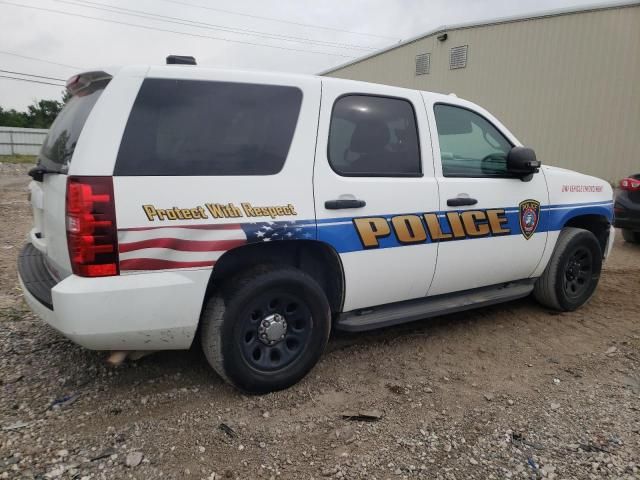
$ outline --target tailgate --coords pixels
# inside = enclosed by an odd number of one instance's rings
[[[40,151],[37,165],[30,173],[34,179],[29,186],[34,221],[34,225],[30,233],[30,240],[33,246],[44,254],[45,263],[54,277],[59,280],[71,274],[71,268],[67,244],[66,229],[66,195],[67,173],[71,162],[79,160],[74,158],[74,151],[86,121],[94,106],[112,77],[102,72],[90,72],[73,77],[68,84],[68,89],[72,94],[52,125]]]
[[[55,278],[60,279],[64,278],[70,274],[71,270],[67,246],[65,219],[66,187],[67,174],[46,174],[41,182],[32,181],[30,185],[31,200],[34,222],[30,235],[31,244],[45,255],[46,262]]]

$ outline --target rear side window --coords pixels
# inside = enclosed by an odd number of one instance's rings
[[[70,98],[51,126],[40,152],[38,164],[53,172],[66,172],[82,130],[91,111],[110,80],[101,80],[93,83]]]
[[[203,81],[163,79],[146,79],[143,83],[132,110],[125,130],[113,174],[123,176],[175,176],[266,175],[276,174],[283,168],[293,137],[302,101],[302,91],[296,87]]]
[[[405,99],[362,95],[349,95],[339,98],[334,104],[331,120],[328,150],[329,162],[334,171],[343,176],[368,176],[409,177],[421,175],[420,154],[417,129],[414,111],[411,103]]]

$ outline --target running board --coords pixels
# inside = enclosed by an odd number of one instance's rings
[[[338,317],[335,326],[339,330],[355,332],[376,329],[413,321],[495,304],[526,297],[533,291],[535,279],[528,279],[519,281],[448,294],[422,298],[343,313]]]

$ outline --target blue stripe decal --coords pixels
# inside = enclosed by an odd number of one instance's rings
[[[249,243],[256,243],[283,240],[309,240],[316,239],[332,245],[338,253],[345,253],[363,250],[363,246],[352,220],[359,217],[340,217],[336,218],[322,219],[316,222],[312,220],[276,221],[249,223],[241,224]],[[606,218],[611,222],[613,218],[613,201],[603,202],[541,206],[539,222],[535,232],[559,231],[571,218],[584,215],[598,215]],[[511,231],[506,235],[521,235],[519,212],[519,206],[503,208],[507,222],[501,226]],[[438,220],[443,233],[452,233],[445,213],[457,211],[448,211],[407,213],[406,215],[416,215],[420,217],[425,213],[434,213],[438,215]],[[393,232],[389,236],[378,238],[379,248],[390,248],[406,246],[398,241]],[[392,217],[405,214],[390,214],[368,215],[364,217],[381,217],[389,221]],[[424,243],[433,243],[429,235]],[[473,238],[466,238],[461,240],[470,240]],[[480,209],[484,211],[493,209]]]
[[[537,231],[556,231],[562,229],[569,220],[575,217],[585,215],[596,215],[605,217],[609,222],[613,222],[613,201],[608,202],[588,203],[564,205],[553,205],[546,207],[541,207],[541,211],[546,213],[546,215],[541,215],[541,222]],[[546,219],[544,224],[542,223],[543,219]]]
[[[613,216],[613,202],[604,202],[544,206],[540,207],[540,219],[536,232],[556,231],[562,229],[566,222],[577,216],[592,214],[602,216],[612,222]],[[345,253],[363,250],[363,246],[350,217],[336,218],[318,220],[318,240],[331,244],[340,253]],[[503,226],[511,231],[508,235],[521,235],[518,207],[509,207],[504,210],[508,221]],[[406,246],[398,241],[396,236],[392,234],[386,237],[378,239],[379,248],[390,248]],[[448,212],[456,212],[453,210],[430,213],[438,213],[439,223],[443,233],[452,233],[445,215]],[[391,215],[377,215],[390,221],[391,218],[400,214]],[[408,213],[406,214],[422,216],[424,212]],[[432,243],[431,237],[422,243]],[[371,218],[376,215],[366,215]],[[465,238],[470,241],[473,238]]]

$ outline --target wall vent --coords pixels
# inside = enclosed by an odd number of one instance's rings
[[[424,53],[416,56],[415,65],[415,76],[421,75],[428,74],[430,73],[430,53]]]
[[[464,45],[451,48],[450,53],[450,70],[454,69],[465,68],[467,64],[468,45]]]

